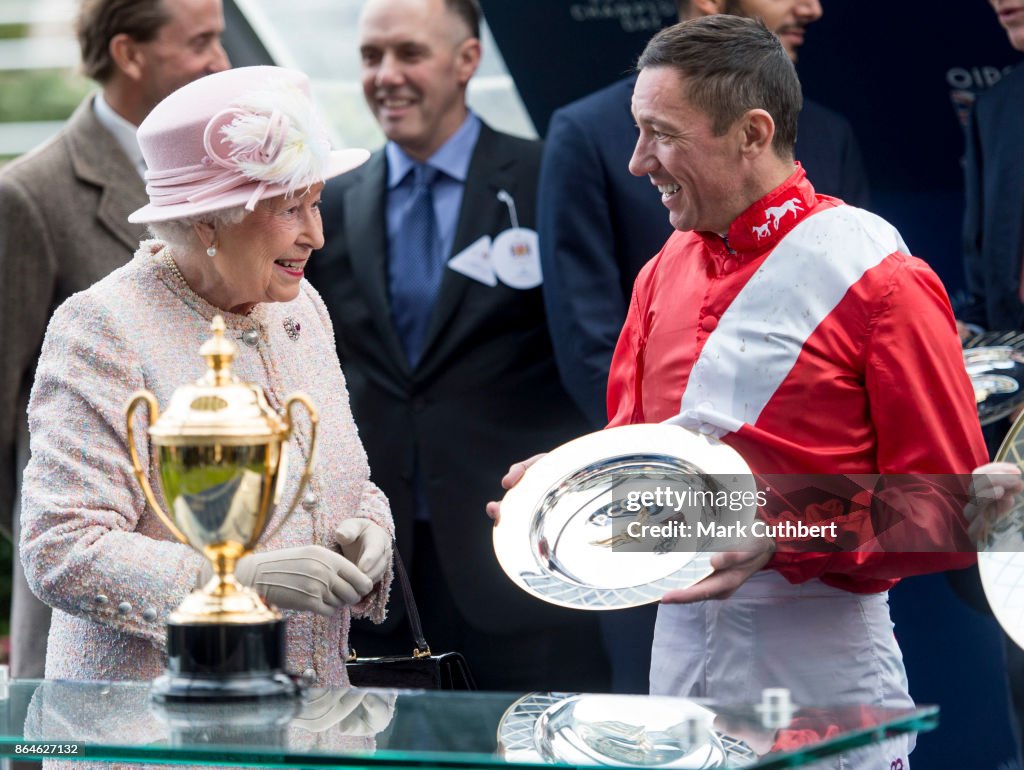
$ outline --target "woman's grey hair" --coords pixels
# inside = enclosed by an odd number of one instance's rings
[[[148,223],[148,228],[153,237],[165,243],[175,252],[179,254],[201,253],[205,251],[205,246],[201,242],[193,226],[199,223],[211,224],[216,228],[240,223],[249,212],[241,205],[233,208],[165,221]]]

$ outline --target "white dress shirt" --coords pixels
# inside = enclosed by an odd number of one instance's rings
[[[102,92],[97,92],[93,105],[97,120],[112,134],[142,178],[145,179],[146,165],[136,137],[137,127],[114,111],[104,98]]]

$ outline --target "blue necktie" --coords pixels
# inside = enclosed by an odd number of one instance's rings
[[[423,164],[416,164],[413,169],[412,192],[402,216],[399,234],[390,246],[390,257],[388,266],[391,312],[394,324],[410,365],[415,366],[421,355],[424,338],[441,281],[443,267],[439,252],[433,201],[432,186],[438,175],[438,170]]]

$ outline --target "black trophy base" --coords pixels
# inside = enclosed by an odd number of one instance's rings
[[[266,623],[248,624],[167,624],[168,665],[166,673],[154,681],[151,693],[153,699],[162,703],[185,702],[232,702],[257,701],[299,697],[300,691],[295,681],[284,672],[285,648],[285,620]]]

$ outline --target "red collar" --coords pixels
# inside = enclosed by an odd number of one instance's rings
[[[783,183],[750,206],[731,223],[727,236],[727,247],[742,259],[748,259],[770,250],[799,222],[817,205],[817,198],[813,187],[807,179],[805,171],[797,162],[795,170]],[[721,246],[720,236],[701,232],[700,236]]]

